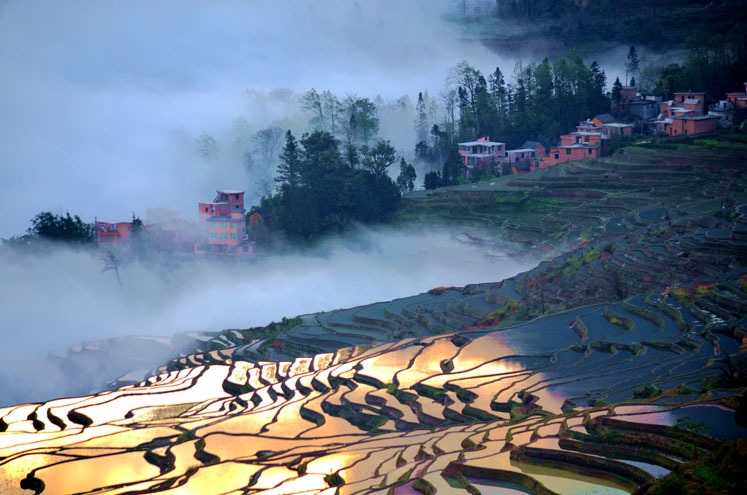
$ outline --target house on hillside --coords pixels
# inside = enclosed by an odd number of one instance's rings
[[[613,116],[607,113],[597,115],[590,120],[591,124],[593,124],[596,128],[603,129],[605,125],[606,125],[618,122]]]
[[[267,208],[253,206],[247,215],[248,222],[250,227],[256,229],[268,225],[271,219],[271,210]]]
[[[615,108],[618,115],[630,115],[638,119],[646,120],[656,118],[660,112],[659,105],[661,101],[661,97],[644,95],[638,92],[636,87],[632,86],[623,86],[621,90],[621,97],[620,102]]]
[[[532,148],[518,148],[520,149],[508,150],[505,153],[505,159],[514,174],[533,172],[536,167],[536,161],[537,157],[536,153],[536,149]]]
[[[676,92],[672,100],[661,102],[659,108],[660,118],[671,118],[676,116],[681,117],[689,116],[692,117],[705,115],[705,92]]]
[[[662,132],[669,136],[695,135],[714,131],[718,128],[721,117],[717,115],[698,115],[696,116],[677,116],[657,121],[657,131]]]
[[[726,100],[719,101],[718,104],[711,106],[708,111],[708,115],[719,117],[719,127],[730,127],[733,122],[735,110],[742,110],[747,109],[747,82],[745,82],[745,92],[730,92],[726,93]]]
[[[463,164],[468,174],[477,170],[491,172],[500,171],[499,165],[504,161],[505,153],[505,143],[490,141],[490,137],[483,137],[475,141],[458,143],[458,152],[463,159]]]
[[[132,222],[122,222],[112,223],[95,220],[94,225],[96,240],[100,245],[123,241],[131,237]]]
[[[705,92],[676,92],[673,100],[660,103],[660,114],[658,119],[655,123],[657,132],[663,133],[670,136],[692,135],[715,131],[718,127],[721,116],[706,114],[705,97]]]
[[[244,192],[232,190],[218,190],[215,199],[209,203],[198,203],[199,226],[202,239],[195,247],[196,252],[208,252],[222,254],[240,255],[253,253],[253,245],[247,241],[244,202]]]
[[[607,124],[603,127],[606,129],[608,138],[615,138],[632,137],[633,133],[633,125],[623,123],[616,122]],[[606,154],[606,152],[602,154]]]
[[[743,109],[747,108],[747,82],[745,82],[745,92],[732,92],[726,93],[727,101],[735,108]]]
[[[627,108],[627,113],[640,120],[647,120],[654,119],[658,116],[660,104],[662,100],[660,96],[640,96],[629,102]]]
[[[605,142],[609,137],[609,129],[603,126],[597,125],[591,118],[578,124],[576,131],[568,134],[562,135],[560,145],[550,149],[547,155],[543,157],[539,164],[539,168],[545,168],[569,161],[598,158],[603,156]],[[598,122],[602,123],[597,115]]]
[[[533,149],[535,152],[535,157],[538,159],[546,154],[546,147],[542,144],[538,142],[529,140],[523,143],[520,147],[520,149]]]

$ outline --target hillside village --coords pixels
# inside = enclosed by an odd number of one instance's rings
[[[488,137],[481,137],[474,141],[458,143],[458,151],[463,161],[463,175],[467,177],[488,174],[520,174],[546,168],[570,161],[599,158],[607,155],[625,140],[633,137],[635,129],[639,129],[639,133],[665,137],[693,136],[731,127],[735,110],[747,108],[747,82],[744,92],[727,92],[726,99],[707,107],[705,92],[675,92],[672,99],[664,101],[660,96],[651,96],[640,94],[634,86],[622,86],[620,93],[620,102],[613,105],[613,112],[626,121],[619,121],[609,113],[600,114],[579,123],[575,131],[561,135],[559,144],[548,148],[538,141],[526,141],[519,148],[507,150],[505,143],[493,141]]]
[[[548,147],[539,142],[527,140],[517,149],[506,149],[506,143],[491,140],[487,135],[472,141],[456,143],[462,167],[460,174],[461,180],[469,180],[480,177],[530,173],[570,161],[595,160],[608,155],[635,135],[648,135],[664,139],[698,135],[715,131],[720,128],[730,128],[733,124],[735,111],[747,110],[747,82],[744,91],[728,92],[723,100],[709,106],[704,92],[675,92],[669,101],[657,96],[643,95],[633,86],[622,86],[619,102],[611,110],[618,118],[609,113],[598,114],[578,123],[575,131],[561,135],[559,143]],[[243,190],[218,190],[213,202],[198,202],[197,221],[182,220],[176,211],[164,208],[153,208],[146,210],[146,219],[142,227],[147,234],[149,242],[165,250],[211,256],[249,257],[255,254],[257,241],[267,238],[272,212],[270,208],[256,206],[246,210]],[[106,246],[129,241],[137,224],[132,221],[110,223],[96,220],[94,224],[96,240],[99,245]]]

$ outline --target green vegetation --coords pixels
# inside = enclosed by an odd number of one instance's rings
[[[747,440],[741,439],[725,445],[715,454],[699,456],[678,466],[669,474],[661,479],[654,482],[645,484],[637,491],[635,495],[659,495],[704,494],[723,495],[747,492],[747,480],[744,476],[744,467],[747,463]]]
[[[71,216],[69,212],[64,215],[45,211],[38,214],[31,220],[32,225],[23,236],[3,239],[3,245],[8,245],[12,247],[27,247],[39,241],[59,242],[74,245],[91,245],[95,239],[95,233],[93,225],[83,222],[78,215]]]
[[[745,78],[745,52],[743,48],[747,34],[747,17],[739,2],[701,2],[695,1],[673,2],[662,0],[643,2],[636,0],[597,0],[593,2],[560,2],[552,0],[496,0],[495,9],[476,11],[468,10],[449,16],[449,20],[461,26],[467,36],[480,39],[500,52],[515,52],[519,49],[533,47],[540,43],[558,51],[574,46],[583,53],[595,53],[602,47],[626,44],[642,46],[650,50],[687,49],[691,52],[679,62],[660,66],[651,65],[642,60],[627,58],[625,65],[629,83],[633,79],[648,90],[656,87],[667,92],[675,90],[703,90],[719,98],[723,92],[738,89]]]
[[[300,142],[288,131],[280,159],[277,180],[280,192],[268,198],[263,198],[263,206],[271,209],[273,218],[272,229],[284,233],[288,238],[309,242],[325,234],[345,231],[352,222],[373,223],[387,220],[398,207],[400,195],[399,187],[387,176],[386,169],[397,161],[395,150],[387,141],[380,140],[373,146],[364,145],[358,150],[351,142],[347,145],[345,158],[341,152],[339,142],[330,132],[318,131],[303,135]]]
[[[575,127],[581,119],[610,110],[610,99],[605,95],[606,75],[595,61],[587,65],[577,52],[571,51],[565,56],[550,61],[547,57],[538,64],[517,65],[511,81],[507,81],[499,67],[486,76],[465,61],[459,62],[448,77],[457,88],[449,93],[450,104],[458,108],[458,117],[432,126],[429,136],[419,135],[416,150],[419,159],[444,166],[441,176],[442,185],[453,184],[451,165],[455,157],[449,156],[458,141],[471,141],[481,136],[491,136],[507,144],[508,149],[516,148],[529,138],[549,143],[556,141],[561,134]]]

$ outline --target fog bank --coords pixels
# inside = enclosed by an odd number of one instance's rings
[[[284,317],[349,307],[413,295],[437,287],[500,280],[530,268],[530,261],[514,261],[498,257],[494,250],[461,243],[448,231],[411,232],[388,229],[361,230],[347,241],[330,241],[309,252],[279,256],[270,255],[255,262],[229,262],[204,259],[184,263],[168,269],[135,262],[120,267],[121,287],[112,271],[102,271],[103,264],[98,254],[54,248],[42,256],[28,255],[6,257],[0,265],[0,295],[3,344],[0,348],[0,376],[5,383],[0,405],[11,397],[40,399],[61,395],[69,384],[55,383],[44,369],[45,354],[82,342],[129,335],[170,336],[177,332],[206,331],[261,326]]]

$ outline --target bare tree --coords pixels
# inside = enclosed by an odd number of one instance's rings
[[[101,260],[103,265],[101,273],[109,271],[113,271],[120,286],[123,286],[119,273],[120,261],[116,255],[112,251],[108,249],[104,249],[102,253]]]
[[[329,132],[335,136],[338,131],[338,123],[342,109],[342,105],[338,98],[328,90],[326,90],[320,93],[313,88],[303,95],[302,102],[303,108],[311,112],[313,115],[309,122],[312,127],[317,130]]]
[[[251,139],[255,152],[259,157],[267,174],[272,175],[277,161],[283,140],[284,130],[278,127],[271,126],[256,132]]]
[[[449,89],[440,94],[445,107],[447,133],[452,141],[455,131],[456,125],[455,120],[455,116],[457,104],[457,91],[454,89]]]

